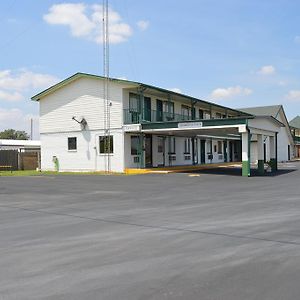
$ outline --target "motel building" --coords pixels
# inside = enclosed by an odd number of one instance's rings
[[[296,116],[296,117],[289,122],[289,123],[293,137],[294,141],[294,150],[295,156],[296,158],[300,158],[300,116]]]
[[[285,124],[272,115],[256,115],[245,111],[229,108],[157,87],[137,82],[117,79],[109,79],[109,95],[110,125],[107,131],[105,112],[107,108],[104,98],[105,78],[79,72],[31,98],[40,103],[41,170],[77,171],[102,171],[106,169],[108,156],[111,172],[124,172],[128,169],[165,168],[232,162],[242,162],[242,176],[251,176],[250,163],[256,164],[259,172],[264,174],[264,161],[272,161],[272,169],[277,170],[278,153],[281,143],[286,143],[285,139],[281,142],[279,135],[281,131],[285,132],[289,131]],[[283,161],[289,157],[282,157]]]

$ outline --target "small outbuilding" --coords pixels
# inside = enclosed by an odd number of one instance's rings
[[[300,158],[300,116],[297,116],[289,122],[290,128],[293,136],[294,142],[294,150],[295,156],[296,158]]]
[[[290,161],[294,156],[294,141],[287,118],[284,109],[282,105],[274,105],[272,106],[268,106],[254,107],[244,108],[240,109],[240,110],[255,116],[264,117],[271,117],[275,119],[284,125],[280,129],[277,136],[277,158],[279,162]],[[251,161],[257,161],[257,141],[254,137],[251,141],[252,152],[251,155]],[[268,148],[269,144],[267,135],[264,138],[264,160],[265,162],[270,160]]]
[[[0,170],[32,170],[40,168],[40,153],[41,145],[40,141],[24,140],[18,140],[0,139]]]

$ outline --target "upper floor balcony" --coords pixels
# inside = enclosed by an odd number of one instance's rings
[[[145,123],[166,122],[177,122],[184,121],[193,120],[197,119],[190,115],[187,115],[179,114],[171,112],[165,112],[154,110],[144,110],[142,113],[140,112],[128,109],[124,109],[124,124],[141,124]]]

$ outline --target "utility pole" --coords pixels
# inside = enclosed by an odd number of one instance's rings
[[[33,118],[31,118],[30,121],[30,139],[33,140]]]
[[[105,134],[104,135],[105,139],[104,143],[105,147],[105,171],[109,174],[111,170],[110,153],[111,144],[110,135],[110,111],[111,103],[109,97],[109,39],[109,15],[108,0],[103,0],[103,69],[104,85],[103,89],[104,111],[104,130]]]

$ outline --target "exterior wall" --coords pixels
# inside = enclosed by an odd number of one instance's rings
[[[81,78],[48,95],[40,100],[40,133],[66,132],[79,130],[79,124],[75,122],[72,118],[74,116],[78,119],[84,118],[88,121],[88,130],[95,130],[102,129],[104,124],[104,115],[103,84],[98,79]],[[121,128],[123,123],[122,100],[123,93],[122,89],[122,85],[115,83],[110,83],[110,100],[112,104],[111,107],[111,129]]]
[[[168,136],[165,136],[164,148],[165,150],[164,154],[162,153],[158,153],[158,138],[161,136],[152,135],[152,163],[153,167],[157,167],[161,166],[164,162],[166,166],[193,165],[192,148],[192,143],[190,146],[191,150],[189,154],[184,154],[184,145],[185,137],[175,137],[176,142],[176,148],[175,146],[176,153],[170,156],[177,158],[174,160],[169,160]],[[219,140],[214,139],[211,141],[210,139],[206,139],[205,146],[205,163],[221,163],[225,160],[223,140],[217,139]],[[124,152],[125,168],[140,168],[140,162],[134,162],[134,157],[139,155],[131,155],[131,136],[135,136],[135,134],[130,134],[126,133],[124,137]],[[198,137],[197,148],[195,148],[195,152],[198,157],[198,164],[201,164],[201,148],[200,137]],[[222,141],[222,152],[220,155],[217,151],[218,141]],[[212,150],[213,160],[209,159],[210,151],[212,142]],[[184,156],[190,156],[190,159],[186,160]],[[238,149],[233,150],[233,152]],[[229,153],[228,156],[229,159]]]
[[[53,161],[53,157],[56,156],[59,162],[59,171],[103,171],[105,164],[105,154],[100,154],[99,147],[99,136],[104,135],[104,130],[98,130],[96,131],[78,131],[59,133],[53,133],[41,134],[42,149],[41,162],[41,166],[42,170],[55,171],[55,166]],[[123,137],[124,135],[122,130],[112,130],[114,153],[110,154],[111,170],[115,172],[124,172],[124,141]],[[77,150],[68,151],[68,137],[77,137]]]
[[[279,162],[284,161],[288,161],[288,144],[290,147],[290,154],[292,160],[293,156],[293,146],[290,139],[289,134],[288,136],[289,127],[281,127],[279,132],[278,135],[278,160]],[[277,118],[280,122],[285,123],[287,123],[286,122],[283,117],[282,114],[279,114]],[[288,126],[288,124],[284,124],[287,126]]]
[[[42,170],[54,170],[53,156],[57,156],[60,167],[60,171],[100,171],[105,169],[105,159],[103,154],[99,154],[99,135],[104,135],[104,114],[103,85],[99,80],[91,78],[81,78],[44,97],[40,101],[40,127],[41,149],[41,166]],[[114,152],[111,156],[111,170],[117,172],[124,172],[124,143],[122,126],[123,122],[123,107],[122,102],[124,85],[116,83],[110,83],[110,93],[109,97],[111,102],[111,134],[114,138]],[[68,137],[77,137],[77,151],[68,151]],[[84,131],[79,124],[71,119],[74,115],[78,121],[85,117],[88,125]]]

